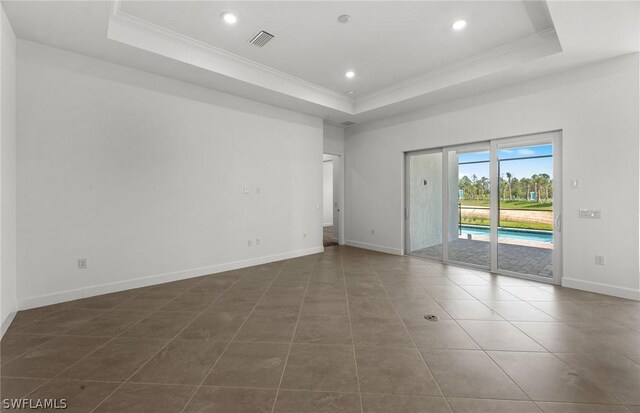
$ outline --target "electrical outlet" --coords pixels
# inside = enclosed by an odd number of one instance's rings
[[[256,194],[260,194],[261,193],[261,189],[262,188],[258,187],[256,189]]]
[[[260,239],[258,238],[256,238],[255,243],[256,246],[259,246],[260,244]]]
[[[81,269],[87,269],[87,259],[85,258],[80,258],[82,259],[78,259],[78,268]]]
[[[600,210],[580,209],[579,210],[579,218],[594,219],[601,219],[601,212]]]
[[[375,235],[375,229],[371,229],[371,235]]]
[[[252,247],[252,240],[248,240],[248,244],[247,242],[248,247]]]
[[[249,188],[248,186],[244,186],[243,191],[244,194],[249,194]]]
[[[596,256],[595,264],[596,263],[598,265],[605,265],[605,257],[603,256]]]

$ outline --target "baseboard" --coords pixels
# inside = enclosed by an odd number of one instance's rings
[[[2,338],[9,327],[15,316],[17,311],[13,310],[15,311],[8,312],[10,313],[5,317],[0,326],[0,338]]]
[[[375,244],[371,244],[354,241],[347,240],[344,244],[351,246],[385,253],[397,255],[403,255],[403,250],[379,245]]]
[[[138,278],[86,287],[78,289],[69,290],[28,298],[20,299],[18,303],[18,309],[23,310],[70,301],[105,294],[185,279],[249,267],[292,258],[324,252],[323,246],[293,251],[284,253],[205,267]]]
[[[570,288],[574,288],[591,292],[609,295],[627,299],[638,300],[640,301],[640,290],[635,290],[630,288],[614,286],[595,282],[581,280],[567,277],[562,277],[562,286]]]

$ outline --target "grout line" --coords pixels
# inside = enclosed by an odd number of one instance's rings
[[[487,400],[512,401],[520,402],[549,403],[584,404],[585,405],[602,404],[604,403],[584,402],[577,401],[571,402],[557,402],[557,400],[517,400],[491,397],[443,396],[449,399]],[[363,392],[360,394],[367,395],[392,396],[422,398],[439,398],[440,396],[402,394],[379,392]],[[328,391],[324,390],[294,389],[282,389],[289,392],[312,393],[330,393],[354,395],[358,392],[350,392],[335,390]],[[202,387],[211,388],[221,388],[253,390],[263,390],[272,391],[277,388],[261,387],[235,386],[211,385],[202,385]],[[162,383],[147,382],[128,382],[123,384],[148,385],[174,387],[196,387],[192,384]],[[82,382],[112,384],[118,384],[124,382],[86,379],[63,379],[66,381],[82,383]],[[617,403],[606,403],[607,406],[627,406],[624,402]],[[26,377],[9,377],[12,378],[21,378],[35,380],[39,380],[38,378]]]
[[[423,361],[423,363],[429,373],[433,379],[438,391],[442,397],[449,408],[450,412],[454,412],[447,398],[444,394],[441,388],[429,366],[421,352],[419,347],[415,341],[399,311],[398,311],[396,306],[393,300],[389,294],[376,269],[373,265],[371,267],[378,281],[381,285],[386,294],[388,299],[393,307],[403,326],[407,334],[411,339],[414,344],[416,350],[420,356]],[[426,295],[428,293],[425,291]],[[447,311],[443,309],[443,311]]]
[[[345,294],[347,309],[347,315],[349,322],[349,326],[351,337],[353,353],[357,383],[357,386],[360,404],[361,413],[364,413],[364,408],[362,399],[362,395],[360,385],[360,380],[358,370],[358,366],[355,347],[355,340],[353,332],[351,315],[349,305],[349,298],[344,267],[344,262],[341,250],[340,255],[340,259],[342,275],[344,285],[345,289]]]
[[[2,364],[6,364],[38,348],[58,337],[70,336],[77,337],[69,334],[48,334],[44,333],[16,332],[11,334],[26,335],[47,336],[51,338],[36,346],[32,347],[7,361],[3,361]],[[112,310],[114,308],[108,308],[104,309],[96,309],[99,310],[105,310],[90,318],[81,324],[77,326],[65,331],[65,333],[68,333],[75,329],[80,327],[94,320]],[[93,310],[92,308],[78,307],[74,307],[70,306],[69,308],[56,311],[42,318],[39,318],[26,324],[30,325],[38,321],[40,321],[49,316],[67,310],[87,310],[85,309]],[[106,337],[104,336],[88,336],[91,337]],[[132,297],[124,301],[125,302],[133,298],[133,295]],[[26,327],[24,326],[19,328]]]
[[[640,365],[640,356],[635,355],[626,353],[616,353],[629,360],[639,365]],[[635,357],[639,357],[638,360],[630,357]]]
[[[601,406],[621,406],[625,407],[630,406],[636,406],[632,404],[618,403],[609,403],[587,402],[569,402],[553,400],[532,400],[536,405],[539,403],[548,403],[567,404],[571,405],[572,404],[583,404],[586,406],[600,405]]]
[[[239,283],[244,280],[253,280],[245,274],[240,274],[233,284],[232,284],[221,294],[210,302],[203,310],[197,311],[163,310],[166,305],[184,294],[188,294],[191,289],[207,279],[206,277],[178,294],[172,298],[160,308],[152,310],[144,315],[145,318],[127,327],[119,333],[112,337],[82,358],[73,363],[51,378],[44,378],[24,377],[27,379],[36,379],[45,380],[44,383],[28,393],[26,395],[32,394],[55,379],[59,379],[62,374],[89,357],[117,338],[154,314],[165,311],[191,313],[195,314],[193,319],[186,324],[175,336],[167,341],[159,350],[144,363],[130,376],[124,382],[116,381],[108,381],[73,379],[63,379],[73,381],[101,382],[108,383],[121,383],[118,387],[103,399],[92,411],[94,411],[108,399],[129,380],[142,369],[158,354],[172,342],[200,316],[206,312],[210,307],[220,300]],[[208,386],[203,384],[206,379],[228,348],[251,315],[277,280],[279,275],[286,269],[286,260],[277,270],[277,274],[272,278],[260,297],[226,346],[207,373],[201,384],[197,386],[183,408],[183,412],[191,401],[197,392],[202,387],[230,387],[239,388],[236,386]],[[97,318],[111,311],[116,310],[124,311],[120,307],[135,298],[152,291],[153,286],[149,287],[144,287],[138,294],[133,294],[122,302],[113,307],[101,309],[94,309],[87,307],[76,306],[69,305],[37,318],[18,328],[24,328],[24,327],[63,311],[74,310],[103,310],[93,317],[78,326],[64,332],[68,333],[75,329],[91,322]],[[373,254],[365,252],[363,255],[356,255],[357,259],[355,263],[358,267],[362,265],[371,268],[376,276],[391,303],[418,351],[420,347],[416,343],[407,327],[386,287],[376,269],[371,259],[383,254]],[[319,259],[316,257],[312,265],[312,269],[311,274],[307,280],[306,286],[291,340],[289,343],[289,350],[286,357],[272,410],[274,410],[286,368],[286,364],[288,360],[290,352],[294,343],[295,335],[301,315],[302,310],[313,275],[313,269],[318,265]],[[348,315],[354,353],[354,360],[356,364],[356,376],[358,383],[358,393],[360,398],[361,412],[363,408],[362,401],[362,396],[357,368],[357,361],[355,361],[355,340],[353,334],[352,323],[349,305],[349,297],[347,289],[347,279],[344,268],[344,251],[348,252],[350,250],[341,248],[339,252],[339,257],[347,302]],[[50,339],[32,348],[9,360],[8,362],[12,361],[48,343],[52,340],[58,337],[73,337],[110,338],[106,336],[81,336],[66,334],[53,335],[25,332],[16,334],[46,336],[50,337]],[[504,320],[542,347],[549,353],[554,355],[557,360],[572,370],[576,371],[570,364],[566,363],[555,354],[521,330],[513,323],[518,321]],[[502,368],[482,347],[478,345],[479,349],[474,351],[483,351],[492,361],[531,401],[538,402],[542,402],[542,400],[534,401]],[[434,379],[436,385],[442,395],[449,404],[447,397],[443,394],[438,383],[425,360],[424,356],[420,353],[424,363]],[[426,290],[424,285],[419,285],[423,291],[441,307],[444,312],[450,315],[430,293]],[[616,397],[612,396],[596,383],[581,375],[581,378],[590,382],[607,394],[614,400],[618,400]],[[459,319],[452,317],[450,318],[469,336],[471,340],[477,344],[476,340],[467,333],[459,323]],[[446,278],[458,287],[464,289],[465,286],[460,285],[445,274],[441,273],[441,276]],[[194,386],[185,384],[151,383],[152,384],[174,386]],[[498,288],[509,293],[509,291],[492,282],[488,287]],[[409,270],[403,267],[403,269],[398,271],[398,276],[406,275]],[[530,302],[516,297],[519,302],[525,302],[535,308],[545,313]],[[474,296],[474,300],[466,300],[471,301],[479,302],[490,309],[492,309],[481,300]],[[308,390],[290,389],[293,391],[302,391],[315,392],[315,390]],[[626,357],[624,353],[613,352],[611,353]],[[495,350],[495,352],[505,351],[512,352],[517,352],[513,350]],[[341,392],[337,391],[333,393],[345,393],[354,394],[354,392]],[[581,303],[581,301],[569,301],[566,302]],[[289,280],[279,280],[282,281],[298,281],[295,279]],[[558,320],[559,323],[565,325],[565,322]],[[434,397],[432,396],[415,396],[418,397]],[[256,282],[263,278],[255,278]],[[639,363],[636,360],[628,359],[634,362]],[[476,320],[479,321],[492,321],[490,320]],[[386,394],[384,393],[370,393],[373,394]],[[360,258],[363,258],[363,262],[360,262]],[[402,299],[402,297],[396,297],[396,299]],[[135,384],[146,384],[141,382]],[[149,310],[139,310],[147,312]],[[620,400],[620,405],[624,404]],[[534,352],[532,351],[522,351],[525,352]],[[109,294],[118,294],[119,292]],[[21,376],[15,376],[16,379]]]
[[[534,401],[530,394],[525,391],[493,358],[487,351],[498,352],[511,352],[515,353],[519,352],[526,353],[546,353],[551,354],[561,363],[578,373],[575,369],[561,359],[541,343],[540,343],[524,331],[517,327],[512,320],[503,319],[507,323],[544,349],[545,352],[538,351],[518,350],[486,350],[480,346],[477,342],[458,322],[458,320],[452,317],[463,331],[467,334],[505,375],[532,401]],[[609,396],[613,400],[619,400],[596,383],[580,374],[580,378],[589,382]],[[522,299],[518,302],[523,302],[536,309],[538,309],[527,300]],[[463,289],[463,286],[458,284],[455,280],[451,279],[457,286]],[[569,328],[565,323],[558,320],[562,324]],[[484,304],[481,300],[476,300]],[[556,320],[554,316],[550,316]]]
[[[285,265],[284,263],[280,265],[276,274],[269,282],[262,294],[257,301],[240,325],[223,350],[218,356],[215,361],[210,368],[203,377],[202,381],[196,387],[180,412],[184,412],[195,396],[200,388],[202,388],[203,384],[211,373],[219,361],[226,352],[229,347],[235,338],[247,321],[251,316],[257,307],[269,290],[274,283],[278,276],[282,271]],[[240,279],[244,279],[244,275],[243,277]]]
[[[451,317],[451,318],[466,335],[477,345],[479,350],[475,351],[482,351],[491,361],[494,365],[498,367],[513,384],[531,401],[532,399],[530,395],[522,389],[520,385],[509,375],[507,373],[487,352],[460,324],[455,318]],[[457,284],[454,280],[450,280],[459,288],[463,288]],[[429,295],[435,300],[426,290],[425,291]],[[446,311],[443,306],[443,310]],[[452,315],[447,312],[447,314]]]
[[[7,361],[1,364],[6,364],[34,350],[39,348],[49,342],[58,337],[83,337],[73,335],[65,334],[88,323],[93,321],[99,317],[113,310],[115,307],[105,309],[94,317],[87,320],[83,323],[66,331],[62,334],[47,334],[31,333],[27,332],[23,333],[17,332],[13,334],[33,335],[44,336],[48,336],[51,338],[42,343],[23,352]],[[69,309],[78,310],[92,309],[93,308],[81,307],[75,307],[71,305],[68,305],[68,308],[64,308],[58,311],[55,311],[52,313],[32,321],[28,323],[24,326],[19,328],[22,328],[33,323],[44,319],[49,316]],[[143,291],[138,294],[135,294],[130,297],[122,302],[117,304],[116,307],[131,300],[136,297],[137,297],[145,292]],[[103,337],[113,337],[111,336],[83,336],[86,337],[96,338]],[[40,385],[39,387],[33,390],[32,392],[39,389]],[[90,298],[99,297],[98,295],[93,297],[87,297]],[[117,294],[121,292],[117,292],[115,293],[109,293],[112,294]],[[53,378],[49,379],[53,381]],[[128,290],[124,290],[123,292]]]
[[[289,357],[292,347],[294,343],[295,335],[301,315],[304,304],[314,270],[319,257],[315,257],[313,264],[311,268],[311,272],[308,279],[300,306],[298,314],[292,335],[291,334],[291,339],[283,367],[281,375],[276,392],[271,410],[269,410],[273,413],[275,411],[276,405],[281,388],[282,383],[286,369]]]
[[[609,392],[609,391],[596,382],[587,377],[583,375],[575,368],[570,364],[561,359],[557,354],[562,354],[562,352],[548,352],[555,357],[558,361],[566,366],[578,375],[581,379],[586,381],[592,384],[599,389],[613,400],[618,400],[622,405],[624,402],[614,394]],[[624,358],[623,354],[616,353],[612,354],[617,354]]]
[[[210,306],[207,306],[203,311],[195,315],[193,319],[184,326],[174,337],[170,339],[155,353],[149,358],[118,386],[111,393],[101,400],[91,411],[92,413],[116,392],[130,379],[145,366],[152,359],[166,347],[188,327],[196,319]],[[135,324],[126,329],[122,332],[114,337],[85,357],[70,366],[57,375],[59,376],[66,371],[103,347],[114,340],[139,323],[135,323]],[[238,278],[238,280],[227,288],[220,296],[210,303],[210,305],[219,300],[241,280],[245,277],[243,275]],[[171,300],[175,299],[189,291],[189,288],[179,294]],[[155,309],[150,315],[140,322],[145,320],[159,310]],[[206,278],[204,278],[200,281],[190,288],[192,288],[199,283],[204,282]]]
[[[525,391],[493,358],[487,351],[498,352],[507,352],[538,353],[544,353],[546,352],[521,350],[485,350],[458,322],[458,320],[452,317],[463,331],[470,337],[491,360],[532,402],[533,400],[530,394]],[[541,347],[549,354],[551,354],[560,362],[573,370],[575,370],[547,348],[519,328],[510,320],[505,319],[504,322],[506,322],[517,330],[523,333],[528,338]],[[581,375],[580,378],[589,382],[609,396],[613,400],[618,400],[617,398],[610,394],[604,389],[596,383]],[[536,309],[538,308],[534,306],[527,300],[521,299],[521,301]],[[451,279],[458,287],[464,289],[463,286],[459,285],[455,280]],[[476,300],[483,304],[485,304],[480,300]],[[506,291],[510,293],[507,289]]]
[[[607,404],[603,403],[585,402],[568,402],[562,401],[564,402],[541,400],[535,400],[531,402],[533,402],[540,410],[542,413],[542,408],[539,403],[553,403],[557,404],[576,405],[582,405],[589,406],[598,405],[622,407],[625,411],[632,412],[628,408],[629,405],[622,404]]]
[[[112,308],[107,308],[103,309],[99,308],[77,307],[69,304],[73,302],[78,300],[72,300],[74,301],[60,303],[56,304],[52,304],[51,306],[61,306],[61,309],[53,310],[51,313],[45,314],[30,321],[24,324],[23,326],[17,327],[18,331],[15,331],[14,334],[24,334],[47,335],[51,334],[36,333],[26,332],[20,332],[20,330],[33,324],[38,321],[41,321],[50,316],[69,310],[87,309],[92,310],[104,310],[95,317],[97,317],[103,314]],[[26,311],[35,310],[39,308],[43,309],[50,306],[43,306],[27,310],[21,310]],[[86,322],[90,322],[93,318],[86,320]],[[127,301],[134,297],[133,296],[128,299],[124,301]],[[15,314],[17,315],[21,311],[19,311]],[[5,334],[9,332],[8,329]]]
[[[49,337],[49,339],[35,346],[28,349],[21,353],[6,361],[2,359],[2,365],[5,365],[30,352],[41,347],[41,346],[60,336],[52,335],[36,334],[36,335]],[[32,334],[30,333],[19,333],[22,334]]]

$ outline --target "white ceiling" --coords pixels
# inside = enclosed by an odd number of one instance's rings
[[[17,37],[64,49],[325,118],[336,124],[347,120],[360,123],[523,81],[640,49],[640,3],[636,1],[620,2],[501,1],[327,2],[294,1],[290,2],[152,2],[52,1],[34,2],[2,1]],[[248,38],[261,28],[277,36],[262,49],[248,43]],[[240,18],[234,27],[223,25],[220,16],[221,11],[233,11]],[[463,32],[453,32],[449,25],[460,17],[470,22]],[[336,22],[337,16],[344,13],[352,15],[352,22],[346,25]],[[348,81],[343,74],[348,68],[357,71],[357,77]],[[355,97],[346,96],[346,90],[356,90]]]
[[[352,90],[359,96],[426,73],[553,27],[544,2],[519,1],[503,2],[381,2],[372,4],[368,2],[186,2],[169,1],[156,3],[124,1],[120,8],[122,12],[178,33],[340,93]],[[261,28],[277,37],[262,48],[251,45],[248,41]],[[223,23],[219,16],[226,11],[231,11],[239,17],[237,24],[230,26]],[[458,19],[465,19],[470,23],[462,33],[451,30],[451,24]],[[347,13],[353,20],[347,24],[339,24],[336,17]],[[344,75],[347,70],[354,70],[358,76],[348,80]]]

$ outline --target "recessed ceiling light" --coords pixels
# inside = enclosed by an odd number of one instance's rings
[[[338,22],[345,24],[349,23],[351,21],[351,17],[349,15],[343,14],[345,15],[341,15],[337,18]]]
[[[457,31],[459,31],[465,28],[467,24],[466,20],[457,20],[452,24],[452,28]]]
[[[346,77],[350,79],[354,77],[355,76],[355,72],[351,71],[347,71],[345,74]]]
[[[355,92],[353,91],[347,91],[346,94],[350,96],[354,96]]]
[[[230,12],[225,12],[221,15],[226,24],[232,25],[236,23],[237,21],[237,16],[234,14]]]

